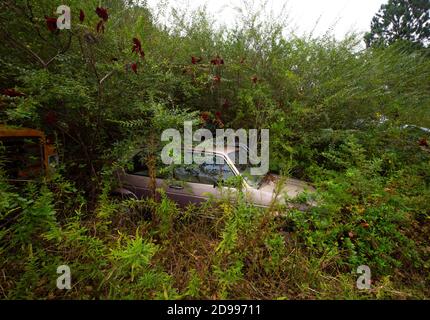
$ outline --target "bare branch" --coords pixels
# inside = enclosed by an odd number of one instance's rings
[[[109,77],[113,74],[114,70],[113,70],[108,73],[99,81],[100,85]]]

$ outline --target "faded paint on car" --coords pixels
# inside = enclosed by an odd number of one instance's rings
[[[213,183],[201,183],[196,175],[196,181],[186,181],[179,179],[156,178],[156,187],[164,190],[169,198],[181,205],[184,206],[190,203],[201,203],[207,201],[209,197],[220,198],[223,194],[230,193],[234,194],[238,191],[234,188],[225,186],[220,186]],[[290,178],[285,180],[278,196],[275,191],[277,183],[281,182],[279,176],[268,174],[261,182],[259,186],[251,185],[250,181],[243,179],[243,189],[247,195],[247,199],[256,206],[265,207],[270,206],[275,201],[286,204],[284,194],[289,198],[295,198],[304,191],[313,192],[316,190],[306,182]],[[139,198],[151,196],[150,181],[150,176],[145,174],[122,171],[118,177],[122,188],[131,192]],[[228,155],[229,153],[233,152],[237,149],[229,147],[223,149],[217,148],[211,152],[205,152],[204,155],[221,157],[230,170],[233,176],[241,176],[240,172]],[[184,152],[202,151],[198,149],[191,149]]]

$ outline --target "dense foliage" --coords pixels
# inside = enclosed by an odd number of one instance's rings
[[[243,16],[234,28],[215,28],[212,19],[203,11],[174,13],[168,26],[159,22],[147,8],[131,1],[66,0],[72,11],[72,29],[59,31],[54,21],[56,8],[64,1],[3,0],[0,4],[0,121],[4,124],[38,128],[54,136],[60,155],[61,167],[53,179],[33,182],[18,187],[8,183],[1,171],[0,192],[0,293],[2,298],[120,298],[124,299],[229,298],[287,299],[296,298],[430,298],[430,164],[429,133],[408,125],[430,128],[430,59],[425,49],[413,50],[405,42],[362,50],[359,34],[338,41],[329,35],[318,38],[285,37],[283,25],[275,20],[267,21],[257,12]],[[184,120],[192,120],[195,126],[270,129],[270,166],[272,171],[309,181],[317,187],[317,206],[303,211],[285,209],[282,215],[274,218],[274,208],[257,209],[239,197],[232,203],[228,198],[182,209],[163,196],[159,202],[152,200],[114,199],[110,194],[116,182],[113,171],[127,165],[128,156],[138,148],[144,148],[147,162],[155,165],[154,155],[160,150],[160,132],[166,128],[180,128]],[[366,264],[372,269],[372,289],[360,291],[356,287],[356,268]],[[67,264],[72,270],[72,290],[60,290],[56,288],[57,266]]]

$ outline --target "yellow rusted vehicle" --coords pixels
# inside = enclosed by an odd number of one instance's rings
[[[35,129],[15,127],[0,125],[0,161],[6,174],[7,179],[13,181],[24,181],[33,180],[40,177],[49,177],[58,165],[58,156],[54,145],[48,140],[43,132]]]

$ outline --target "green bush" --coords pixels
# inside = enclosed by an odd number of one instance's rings
[[[340,41],[329,34],[318,38],[286,35],[281,19],[265,19],[262,11],[244,14],[235,28],[216,28],[206,12],[175,12],[169,26],[163,25],[147,7],[134,1],[67,1],[74,12],[85,11],[85,20],[79,21],[79,14],[72,14],[72,30],[49,31],[44,18],[61,2],[44,1],[8,1],[0,4],[0,118],[2,124],[39,128],[54,138],[60,157],[61,167],[51,181],[37,181],[17,188],[0,175],[0,269],[6,273],[0,277],[1,298],[160,299],[193,298],[429,298],[429,264],[430,160],[428,132],[405,125],[430,128],[430,62],[427,50],[414,50],[403,43],[396,43],[385,48],[362,49],[359,36],[354,34]],[[129,166],[128,158],[139,149],[153,174],[158,171],[156,157],[162,145],[158,138],[165,128],[181,128],[185,120],[193,121],[194,128],[270,128],[270,169],[276,173],[306,180],[316,185],[315,206],[302,211],[279,207],[260,209],[246,203],[242,193],[235,199],[212,200],[199,207],[180,208],[163,195],[159,200],[112,199],[111,191],[116,185],[116,170]],[[372,291],[361,292],[355,288],[356,268],[364,263],[372,269]],[[63,291],[56,288],[56,267],[68,264],[72,271],[72,290]],[[100,20],[94,10],[99,5],[108,7],[108,17],[103,30],[95,28]],[[304,194],[295,201],[304,203],[308,196]],[[0,163],[6,158],[1,148]]]

